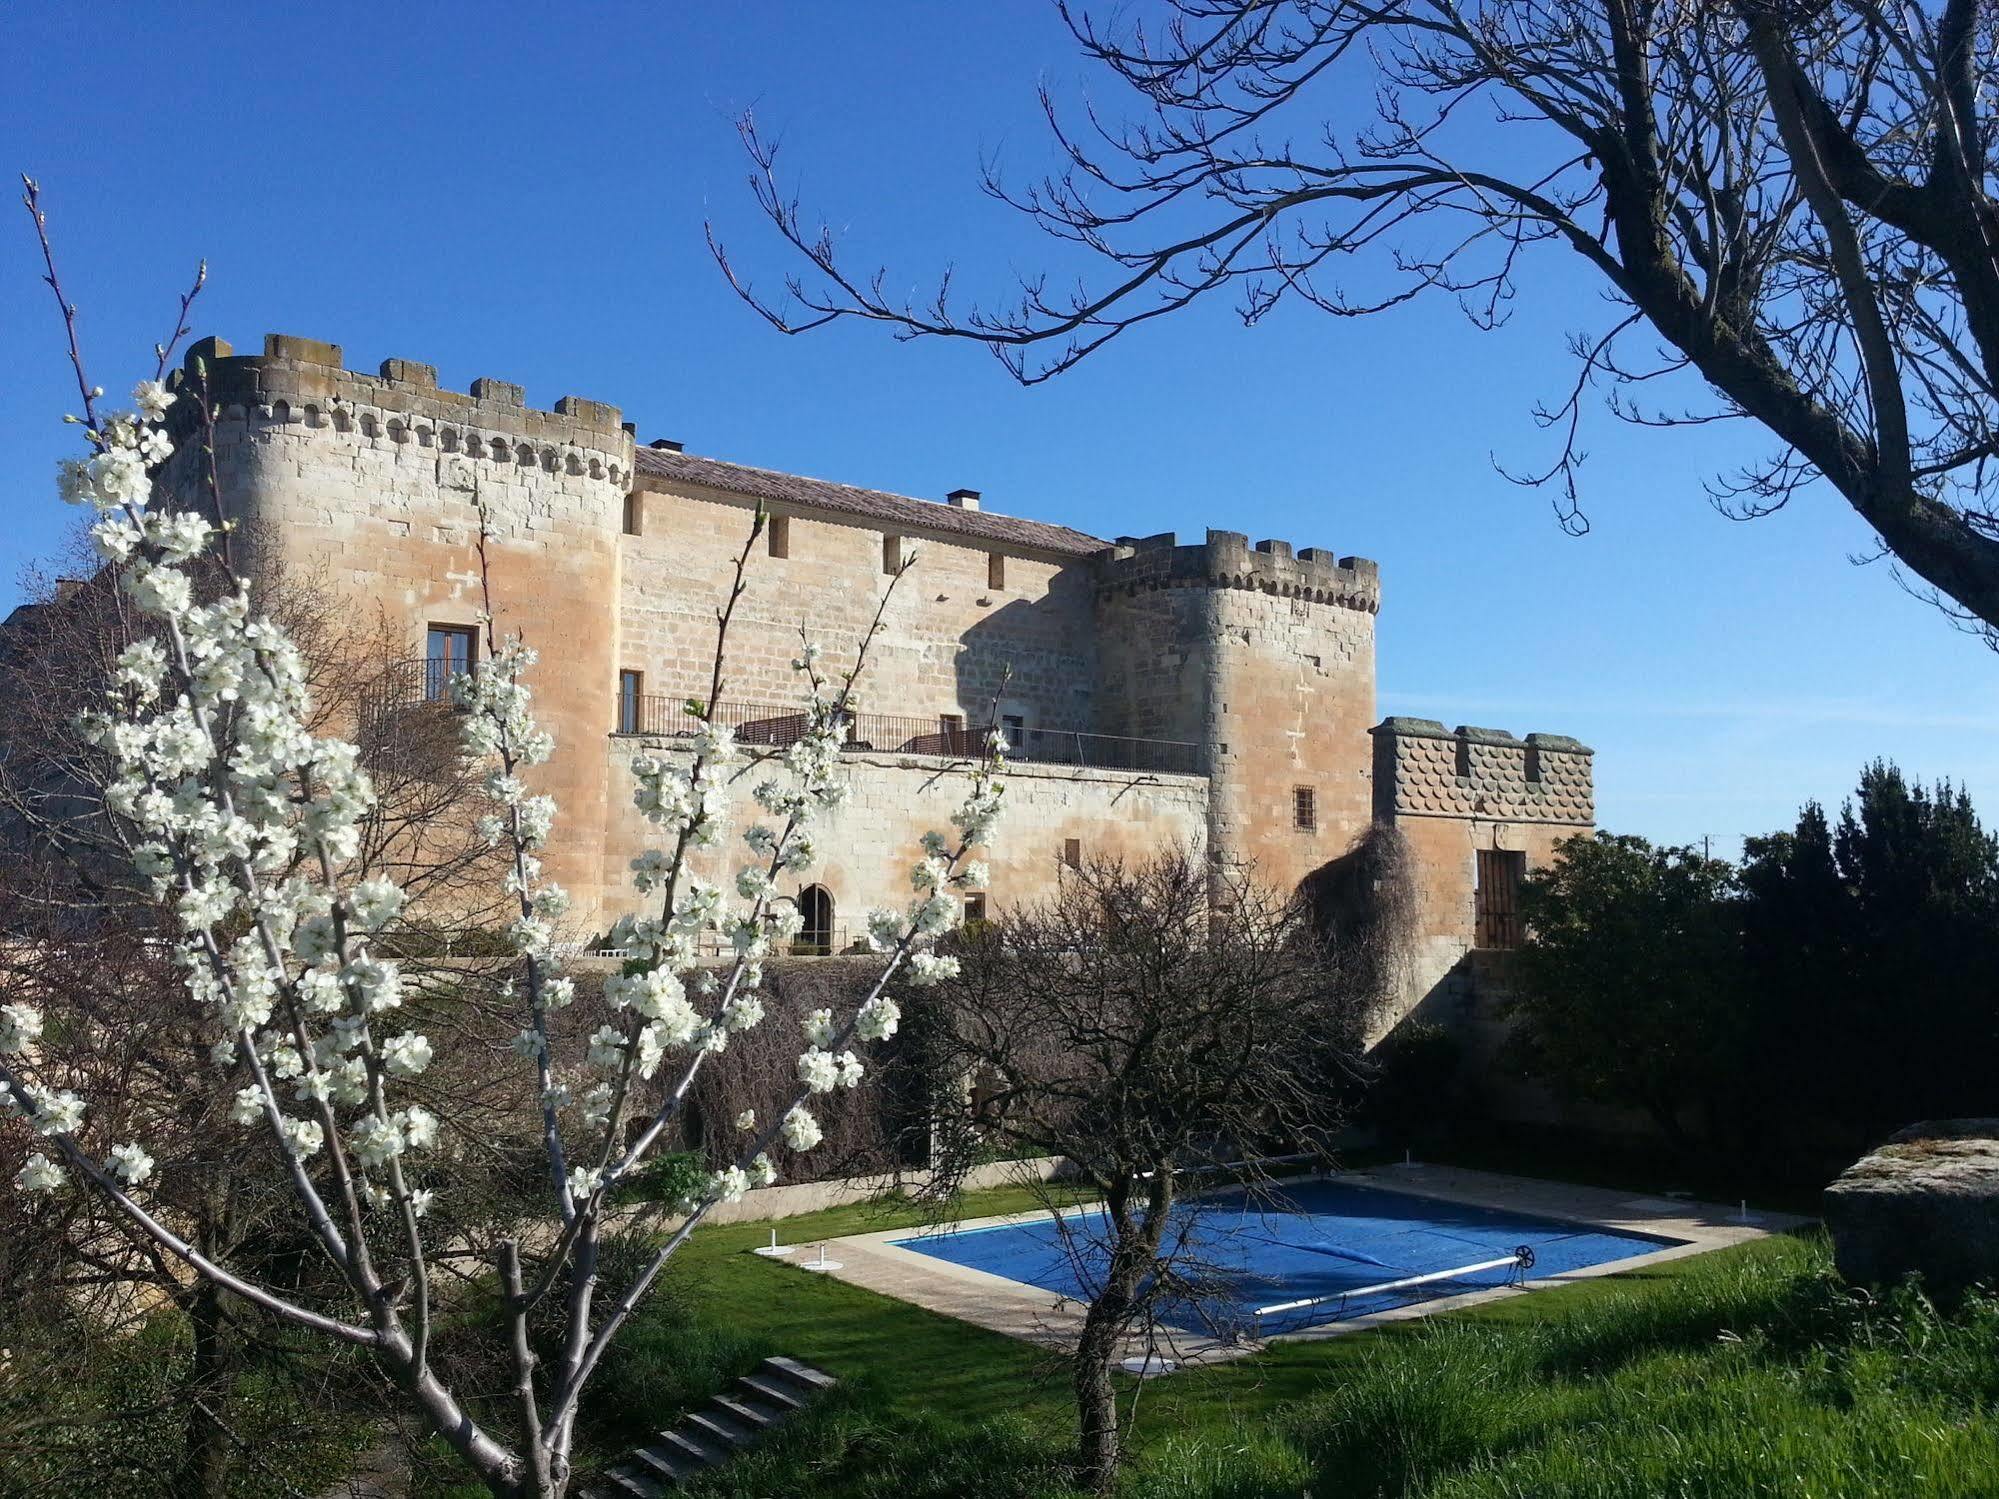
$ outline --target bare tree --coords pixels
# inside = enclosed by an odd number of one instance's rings
[[[984,344],[1028,384],[1066,369],[1126,331],[1228,290],[1252,324],[1289,296],[1342,318],[1375,314],[1434,291],[1453,295],[1481,328],[1506,320],[1524,253],[1556,245],[1598,273],[1614,313],[1571,341],[1579,365],[1573,386],[1535,414],[1562,439],[1556,459],[1521,482],[1554,485],[1563,526],[1587,529],[1576,486],[1584,396],[1602,386],[1616,415],[1650,426],[1752,420],[1777,440],[1769,460],[1712,482],[1709,493],[1729,515],[1764,515],[1819,480],[1838,491],[1928,594],[1991,641],[1999,624],[1999,426],[1999,206],[1994,199],[1994,7],[1970,0],[1168,0],[1156,25],[1120,6],[1108,16],[1057,0],[1083,55],[1132,101],[1131,116],[1091,103],[1074,122],[1045,87],[1041,98],[1064,168],[1018,191],[987,169],[984,187],[1101,271],[1072,281],[1037,273],[999,304],[954,307],[949,275],[924,305],[891,297],[884,273],[856,276],[776,180],[776,145],[743,119],[758,205],[807,264],[768,299],[715,250],[736,289],[785,332],[853,317]],[[1374,296],[1349,295],[1332,273],[1358,259],[1384,264],[1390,281]],[[1712,399],[1648,398],[1637,387],[1686,372],[1704,382]]]
[[[1217,1290],[1207,1252],[1176,1208],[1192,1177],[1244,1159],[1252,1186],[1262,1178],[1257,1158],[1301,1152],[1328,1158],[1377,995],[1370,984],[1349,985],[1314,939],[1301,906],[1282,901],[1242,869],[1214,864],[1185,847],[1136,864],[1100,860],[1063,873],[1055,895],[967,930],[961,940],[961,977],[921,1005],[909,1053],[930,1080],[937,1158],[932,1190],[950,1194],[971,1162],[993,1148],[1065,1157],[1076,1181],[1100,1195],[1103,1213],[1059,1217],[1060,1232],[1088,1301],[1072,1364],[1084,1482],[1101,1491],[1114,1480],[1121,1446],[1112,1366],[1136,1332],[1153,1333],[1162,1310],[1210,1302]]]

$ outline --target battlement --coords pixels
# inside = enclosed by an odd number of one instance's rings
[[[574,396],[563,396],[547,411],[527,407],[522,386],[486,377],[473,380],[467,393],[439,389],[434,366],[399,358],[383,359],[375,376],[347,369],[339,345],[289,335],[267,334],[262,355],[236,354],[227,341],[211,336],[194,344],[171,382],[177,390],[191,384],[198,365],[205,369],[219,425],[232,422],[291,423],[436,448],[440,451],[629,483],[633,437],[622,425],[619,407]],[[185,405],[174,408],[180,424],[192,423],[194,414]]]
[[[1252,547],[1246,534],[1210,529],[1203,544],[1179,545],[1172,531],[1144,538],[1119,537],[1115,545],[1097,555],[1097,585],[1103,594],[1181,587],[1237,588],[1308,600],[1373,613],[1379,612],[1379,570],[1376,562],[1358,557],[1336,557],[1330,552],[1313,546],[1294,550],[1289,542],[1262,539]]]
[[[1571,824],[1582,828],[1594,825],[1592,750],[1570,736],[1532,732],[1523,739],[1505,730],[1468,726],[1447,729],[1439,720],[1391,716],[1369,731],[1374,740],[1374,779],[1377,814]]]

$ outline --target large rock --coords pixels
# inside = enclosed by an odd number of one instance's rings
[[[1999,1118],[1926,1122],[1908,1127],[1842,1173],[1824,1193],[1824,1217],[1833,1238],[1838,1270],[1850,1282],[1885,1286],[1910,1272],[1920,1272],[1931,1290],[1957,1290],[1976,1280],[1999,1286]]]

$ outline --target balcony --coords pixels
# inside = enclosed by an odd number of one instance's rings
[[[460,754],[458,713],[451,699],[449,670],[444,662],[420,659],[393,663],[365,682],[355,693],[355,738],[365,767],[377,775],[392,771],[440,781],[453,773]]]
[[[1094,734],[1077,731],[1015,726],[1005,730],[1012,762],[1064,765],[1110,770],[1187,774],[1204,774],[1199,744]],[[851,715],[845,749],[970,759],[980,753],[986,731],[943,716],[922,718],[866,714]],[[803,736],[807,717],[796,709],[724,701],[715,708],[714,721],[733,730],[738,743],[751,748],[783,749]],[[685,699],[647,693],[637,698],[636,725],[619,731],[657,738],[692,737],[704,722],[688,711]]]

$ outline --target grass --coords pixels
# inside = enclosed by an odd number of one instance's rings
[[[1816,1237],[1775,1239],[1327,1342],[1280,1343],[1261,1356],[1152,1383],[1140,1393],[1124,1499],[1651,1499],[1661,1495],[1975,1496],[1999,1491],[1999,1302],[1977,1298],[1944,1315],[1910,1291],[1877,1301],[1841,1289]],[[674,1267],[673,1326],[648,1319],[639,1357],[671,1369],[694,1329],[727,1328],[742,1368],[768,1350],[803,1357],[843,1377],[843,1388],[774,1440],[705,1482],[705,1496],[825,1495],[835,1499],[1066,1499],[1071,1415],[1063,1373],[1030,1347],[830,1279],[803,1276],[741,1252],[767,1239],[767,1224],[702,1230]],[[789,1221],[784,1237],[797,1243],[911,1222],[856,1207]],[[641,1403],[634,1431],[662,1424],[681,1407],[642,1377],[622,1381],[617,1398]],[[966,1202],[968,1216],[1033,1207],[1026,1193],[992,1192]],[[739,1368],[711,1356],[699,1361],[718,1386]]]
[[[1138,1401],[1120,1499],[1643,1499],[1757,1495],[1966,1499],[1999,1491],[1999,1300],[1977,1296],[1943,1312],[1909,1289],[1875,1300],[1839,1286],[1820,1238],[1781,1237],[1436,1317],[1320,1342],[1280,1342],[1258,1356],[1144,1385]],[[705,1499],[808,1495],[839,1499],[1068,1499],[1073,1420],[1064,1369],[1031,1347],[828,1278],[807,1276],[743,1252],[767,1240],[769,1224],[738,1224],[697,1231],[599,1374],[586,1449],[599,1459],[621,1454],[772,1352],[802,1357],[841,1376],[840,1390],[700,1486]],[[172,1443],[151,1380],[173,1363],[165,1344],[63,1402],[97,1428],[85,1487],[47,1485],[48,1471],[0,1493],[146,1493]],[[360,1432],[298,1421],[297,1391],[242,1389],[231,1412],[290,1474],[319,1481]],[[851,1207],[787,1221],[783,1237],[799,1243],[918,1222],[915,1211]],[[418,1477],[424,1499],[476,1495],[448,1460]],[[972,1195],[966,1217],[1036,1207],[1024,1189]],[[239,1470],[240,1492],[257,1492],[258,1473]]]

